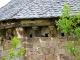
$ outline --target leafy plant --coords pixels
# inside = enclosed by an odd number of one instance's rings
[[[23,52],[24,54],[25,48],[24,47],[20,48],[18,52],[17,53],[15,52],[16,48],[16,46],[17,46],[21,43],[19,39],[15,36],[16,37],[13,37],[12,41],[11,48],[7,50],[8,54],[7,58],[6,56],[5,58],[3,55],[2,60],[5,60],[10,59],[15,60],[15,58],[16,56],[21,57],[23,57]]]
[[[13,58],[15,56],[15,52],[11,49],[9,50],[7,50],[8,54],[8,56],[9,58]]]
[[[6,60],[6,57],[2,56],[2,60]]]
[[[17,48],[15,47],[21,43],[15,35],[12,40],[12,43],[11,48]]]
[[[66,35],[72,36],[72,37],[76,38],[76,39],[78,43],[79,46],[80,44],[80,12],[75,14],[73,14],[71,15],[70,13],[72,9],[66,4],[65,4],[63,9],[62,10],[62,14],[60,18],[56,23],[56,24],[58,28],[57,29],[64,33]],[[80,48],[77,48],[76,44],[75,44],[71,42],[66,44],[66,48],[70,53],[71,54],[76,57],[76,60],[80,60],[79,56],[80,52]]]
[[[0,37],[0,45],[2,41],[2,37]]]
[[[23,46],[18,52],[17,55],[21,57],[23,56],[23,51],[24,53],[25,49]]]
[[[76,49],[74,47],[74,43],[72,42],[68,43],[66,43],[66,50],[67,50],[73,55],[75,55]]]

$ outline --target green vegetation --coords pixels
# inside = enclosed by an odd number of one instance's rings
[[[2,60],[6,60],[6,57],[2,56]]]
[[[2,37],[0,37],[0,46],[2,42]]]
[[[21,44],[20,40],[17,40],[19,39],[15,36],[16,37],[13,37],[11,45],[11,47],[8,51],[7,49],[8,55],[7,57],[2,56],[2,60],[9,60],[7,59],[11,60],[9,59],[15,60],[15,57],[23,57],[23,52],[24,54],[25,49],[26,48],[22,47],[17,51],[19,52],[15,52],[16,48],[16,46],[20,45]]]
[[[19,51],[18,50],[17,56],[22,57],[23,57],[23,53],[25,49],[23,46]]]
[[[22,43],[19,41],[21,40],[17,40],[19,39],[15,36],[14,38],[13,36],[11,48],[15,49],[16,47],[17,46]]]
[[[75,55],[76,49],[74,47],[74,43],[72,42],[68,43],[66,45],[66,50],[67,50],[71,53],[69,54]]]
[[[63,9],[62,10],[62,14],[60,18],[56,23],[56,25],[59,27],[57,29],[59,30],[67,36],[68,34],[68,36],[72,36],[74,39],[75,37],[78,45],[77,47],[74,40],[74,43],[71,42],[66,44],[66,48],[72,55],[76,57],[76,60],[80,60],[79,56],[80,54],[80,11],[79,13],[73,14],[71,15],[70,13],[72,9],[66,4],[65,4]]]

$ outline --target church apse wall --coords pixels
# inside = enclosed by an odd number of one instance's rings
[[[61,38],[62,36],[64,37],[64,34],[60,32],[57,31],[57,28],[55,24],[55,20],[58,20],[56,19],[52,18],[54,19],[29,19],[31,20],[27,19],[29,20],[24,19],[18,20],[16,22],[12,20],[13,21],[6,21],[0,22],[0,28],[1,26],[0,31],[0,36],[3,38],[2,43],[0,46],[1,50],[0,48],[0,57],[3,56],[7,56],[7,54],[6,50],[8,50],[11,43],[11,41],[12,37],[17,36],[21,42],[22,42],[20,46],[17,47],[18,50],[20,48],[18,47],[24,46],[26,48],[24,56],[24,58],[19,58],[15,57],[19,60],[54,60],[52,59],[57,60],[67,60],[65,59],[70,60],[74,58],[65,50],[65,43],[68,42],[66,38]]]

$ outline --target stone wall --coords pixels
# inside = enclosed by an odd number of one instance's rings
[[[20,39],[22,43],[20,46],[17,46],[17,50],[14,51],[17,52],[20,47],[23,46],[26,48],[24,55],[24,58],[22,58],[16,57],[16,60],[74,60],[72,56],[66,51],[65,47],[65,43],[70,41],[67,41],[67,40],[63,38],[64,39],[61,39],[57,37],[32,37],[34,38],[30,38],[24,39],[26,38],[22,39],[24,38]],[[10,40],[6,40],[4,44],[3,42],[3,45],[0,45],[0,60],[1,60],[1,56],[7,56],[7,54],[6,50],[9,49],[10,43],[11,41]]]
[[[74,60],[72,56],[67,52],[66,53],[65,44],[66,42],[70,42],[65,39],[67,38],[63,38],[64,36],[63,37],[59,36],[63,33],[56,31],[55,21],[54,23],[55,19],[44,19],[46,20],[42,19],[43,20],[39,19],[41,20],[37,19],[39,20],[20,20],[16,22],[12,21],[8,22],[4,22],[0,25],[0,37],[4,38],[3,39],[2,42],[0,46],[0,60],[1,60],[1,56],[5,56],[6,58],[7,54],[7,50],[10,48],[11,42],[12,37],[17,36],[21,42],[21,45],[19,46],[17,46],[17,48],[15,52],[17,52],[20,48],[20,47],[24,46],[26,49],[24,54],[24,58],[22,58],[16,57],[16,60]],[[3,27],[2,29],[1,27]]]
[[[70,54],[66,51],[65,47],[65,43],[68,42],[70,41],[68,41],[63,39],[59,39],[55,37],[56,38],[51,37],[45,38],[47,37],[36,37],[32,39],[27,39],[25,47],[26,47],[26,55],[25,53],[26,60],[74,60],[72,56],[70,56]]]

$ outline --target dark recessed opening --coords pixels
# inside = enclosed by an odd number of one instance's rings
[[[30,38],[32,38],[32,34],[30,34]]]
[[[11,37],[9,37],[9,40],[11,40]]]
[[[52,37],[54,37],[54,34],[52,34]]]
[[[61,36],[64,36],[64,33],[61,33]]]
[[[45,34],[45,37],[48,37],[48,34]]]

